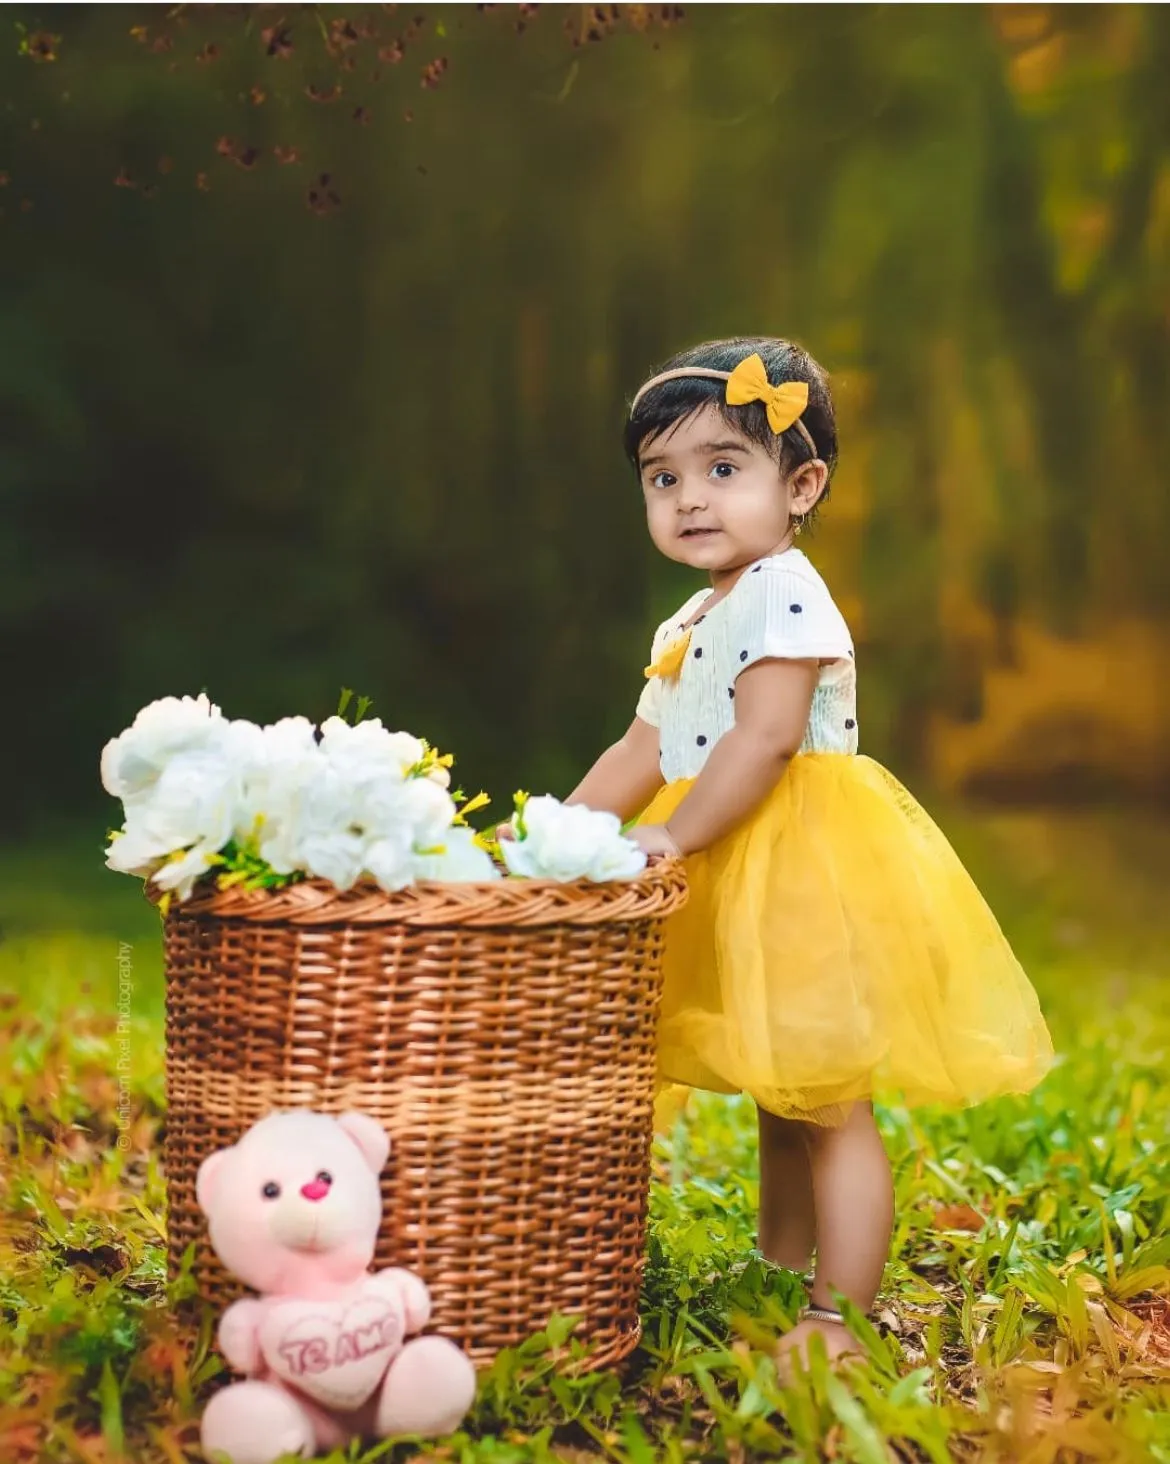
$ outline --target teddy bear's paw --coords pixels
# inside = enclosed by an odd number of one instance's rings
[[[204,1412],[201,1427],[201,1446],[210,1464],[269,1464],[287,1454],[310,1458],[314,1451],[314,1433],[308,1418],[295,1399],[279,1387],[256,1381],[245,1381],[225,1388],[213,1396]]]
[[[377,1432],[380,1437],[414,1435],[429,1438],[441,1437],[456,1431],[475,1397],[476,1381],[474,1366],[462,1351],[449,1340],[431,1336],[408,1342],[390,1368],[382,1388],[377,1411]]]

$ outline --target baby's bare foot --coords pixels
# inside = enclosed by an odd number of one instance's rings
[[[814,1335],[822,1339],[830,1363],[847,1354],[860,1354],[860,1349],[843,1322],[806,1317],[781,1339],[777,1348],[776,1359],[781,1378],[791,1378],[793,1356],[798,1357],[802,1366],[807,1370],[809,1363],[809,1347]]]

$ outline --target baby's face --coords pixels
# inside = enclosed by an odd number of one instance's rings
[[[788,541],[792,494],[777,462],[759,445],[730,427],[710,405],[657,438],[644,442],[638,456],[650,534],[657,548],[670,559],[709,572],[714,578],[741,568],[782,548]]]

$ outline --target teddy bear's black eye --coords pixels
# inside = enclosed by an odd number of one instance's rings
[[[331,1185],[333,1181],[332,1175],[327,1171],[318,1171],[316,1176],[317,1180],[327,1185]]]
[[[279,1184],[273,1181],[269,1181],[262,1187],[262,1194],[265,1199],[274,1199],[280,1196],[281,1191]]]

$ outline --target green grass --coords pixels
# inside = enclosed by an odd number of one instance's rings
[[[484,1379],[467,1433],[420,1456],[487,1464],[795,1460],[996,1460],[1006,1464],[1170,1460],[1170,1104],[1165,1079],[1170,1038],[1170,926],[1160,876],[1170,865],[1170,828],[1129,815],[959,817],[942,820],[989,895],[1039,988],[1062,1058],[1036,1094],[956,1114],[886,1107],[879,1114],[897,1174],[898,1224],[875,1326],[859,1325],[869,1356],[840,1378],[818,1364],[792,1387],[779,1387],[769,1353],[800,1302],[797,1278],[750,1262],[757,1183],[752,1117],[742,1103],[703,1096],[657,1156],[643,1347],[622,1376],[558,1373],[541,1339],[502,1357]],[[5,1143],[0,1215],[0,1462],[196,1460],[200,1393],[221,1367],[207,1335],[193,1349],[180,1338],[167,1307],[157,1135],[163,1112],[162,992],[157,920],[133,882],[101,869],[101,830],[0,856],[0,1111]],[[117,1033],[120,941],[130,957],[129,1030]],[[129,1127],[118,1129],[118,1052],[128,1057]],[[351,1458],[416,1458],[420,1451],[382,1446]]]

